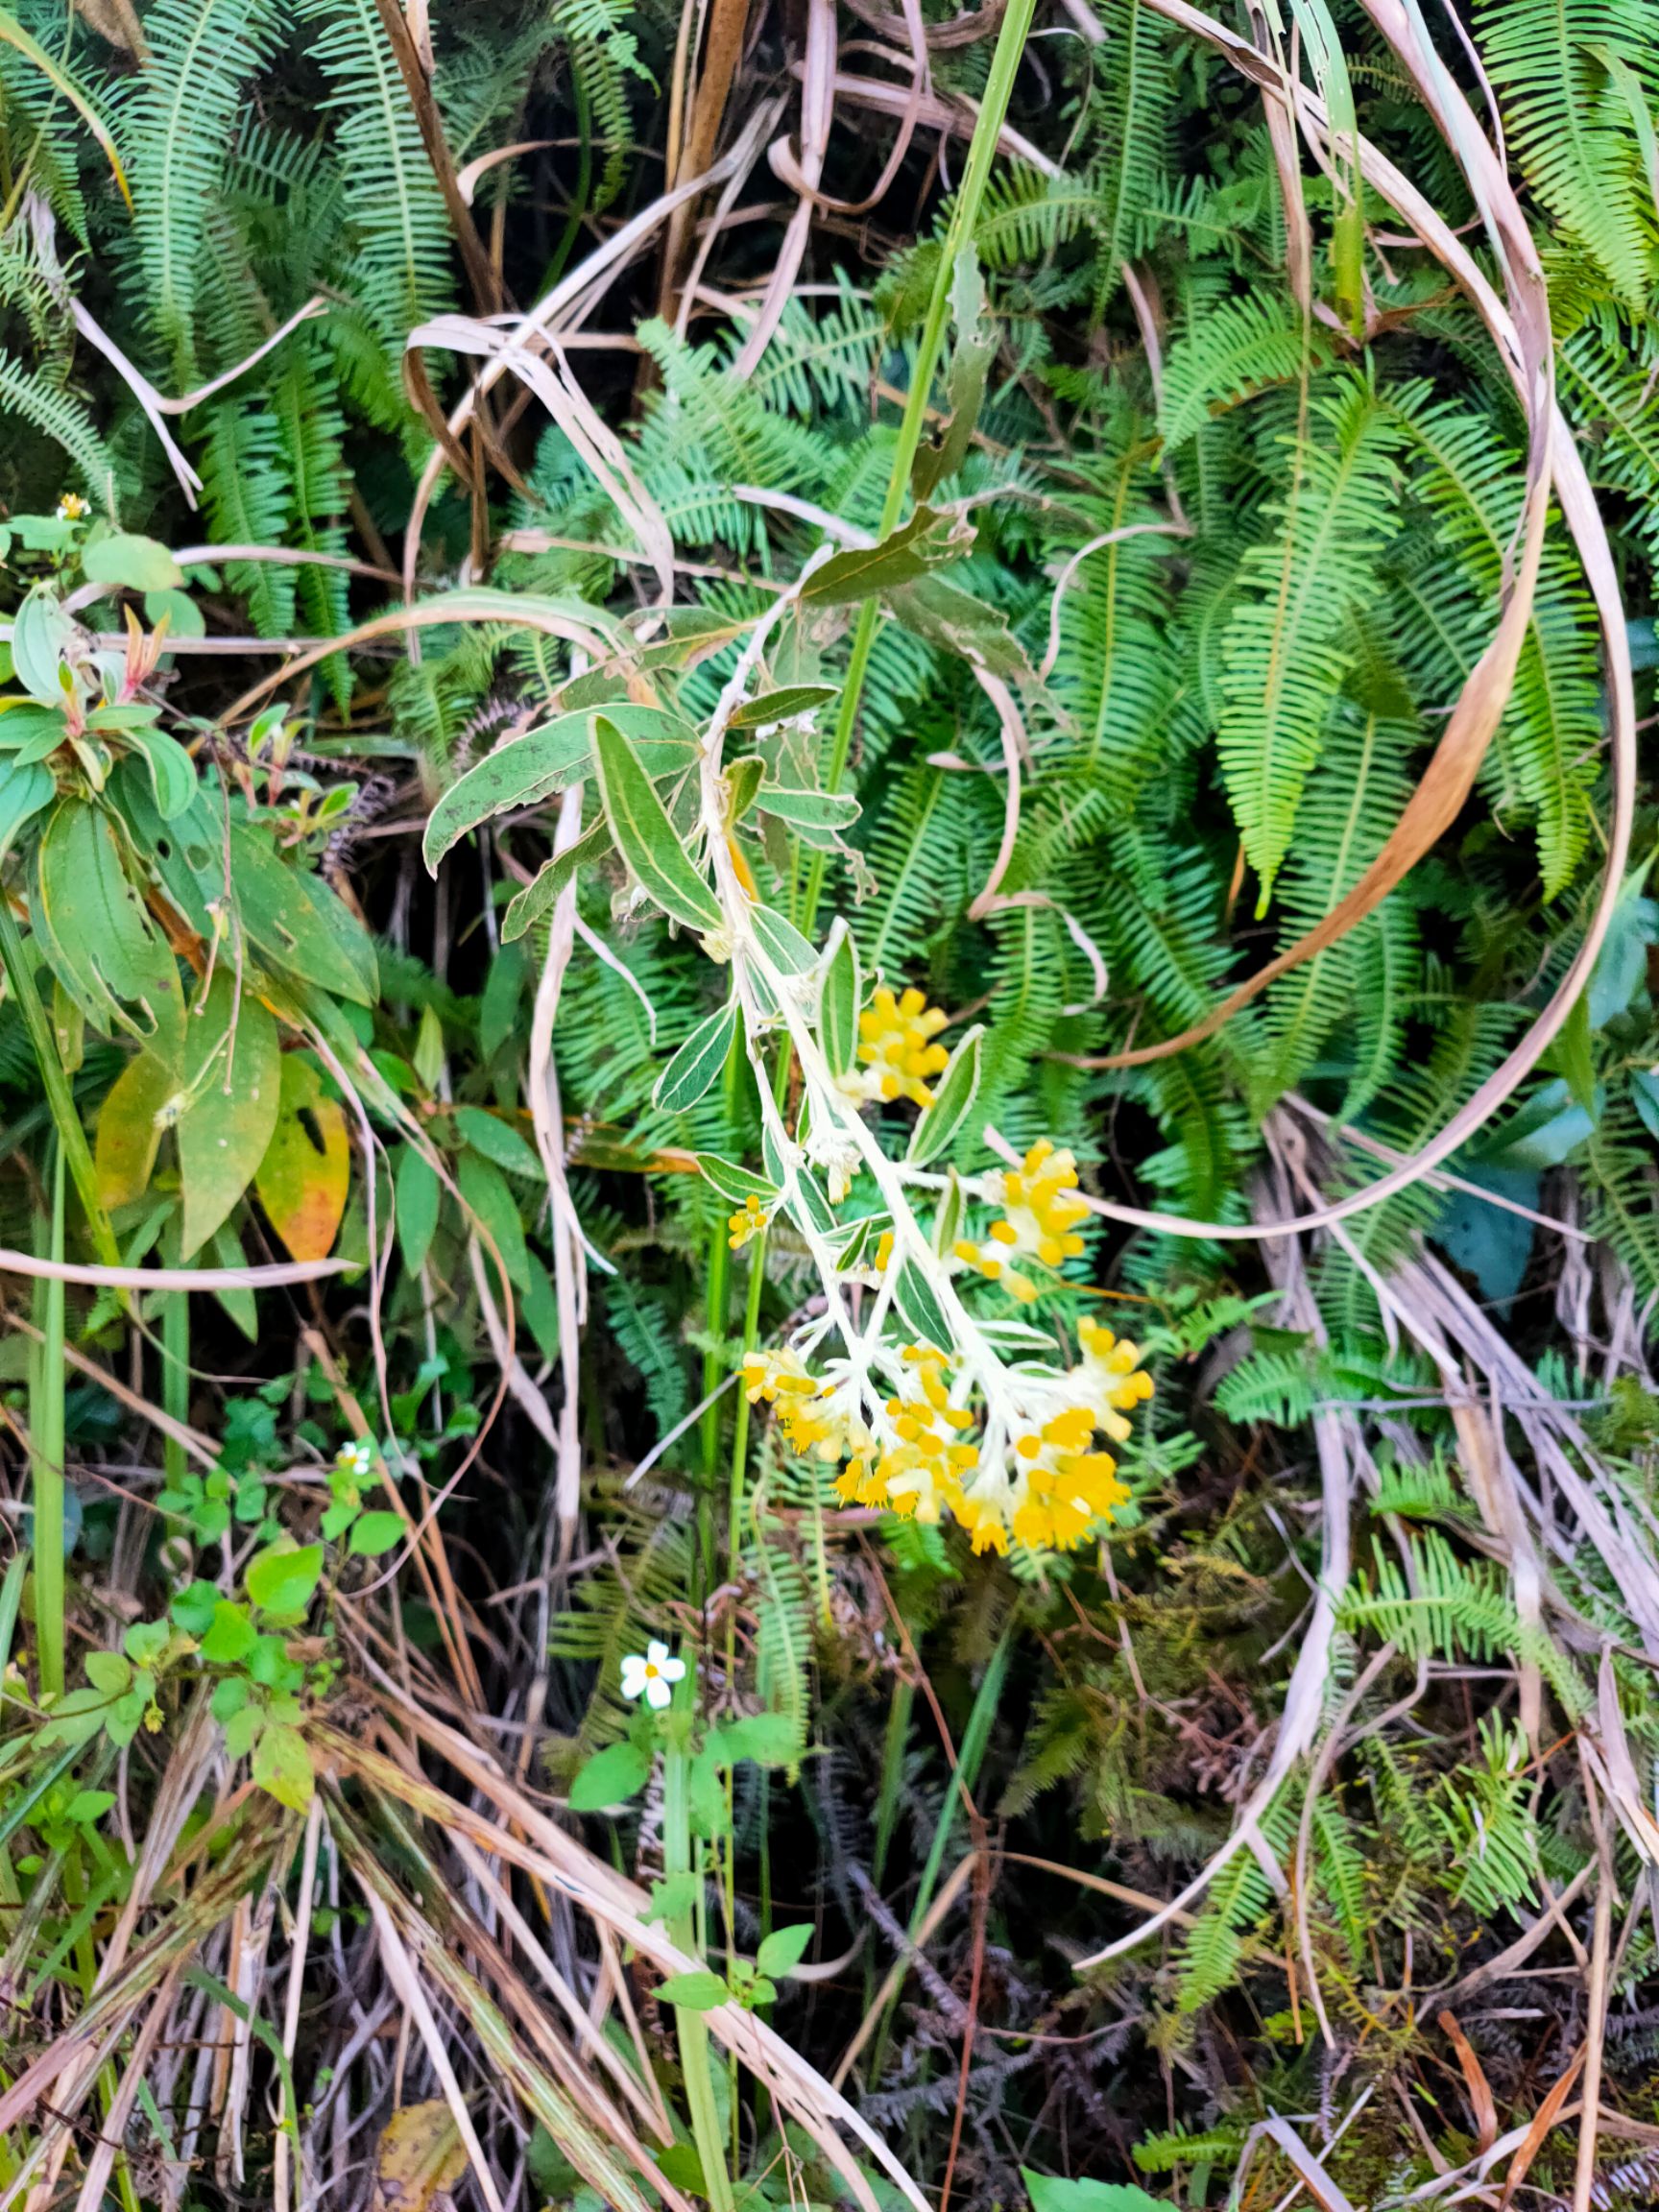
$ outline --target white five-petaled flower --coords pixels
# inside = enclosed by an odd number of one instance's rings
[[[651,1640],[644,1655],[627,1654],[621,1660],[620,1684],[623,1696],[633,1701],[643,1695],[649,1706],[658,1710],[665,1709],[671,1702],[672,1685],[684,1678],[686,1671],[685,1660],[670,1655],[667,1646],[659,1640]]]
[[[365,1438],[352,1443],[341,1445],[336,1456],[336,1466],[341,1472],[359,1479],[367,1477],[373,1471],[373,1452],[372,1444]]]

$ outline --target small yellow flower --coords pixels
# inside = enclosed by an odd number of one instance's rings
[[[57,513],[59,518],[74,521],[82,520],[88,512],[88,502],[79,494],[70,493],[63,495],[59,502]]]
[[[953,1246],[955,1257],[989,1280],[998,1283],[1020,1301],[1027,1304],[1038,1295],[1038,1285],[1011,1262],[1018,1259],[1035,1260],[1045,1270],[1057,1270],[1066,1260],[1080,1256],[1086,1247],[1075,1228],[1088,1215],[1088,1205],[1074,1194],[1078,1182],[1075,1161],[1070,1150],[1058,1150],[1045,1138],[1028,1149],[1021,1167],[988,1178],[988,1187],[1000,1203],[1003,1217],[993,1224],[982,1244],[960,1238]]]
[[[743,1208],[729,1216],[728,1223],[730,1248],[734,1251],[741,1249],[754,1236],[766,1229],[769,1217],[763,1202],[757,1194],[750,1193],[745,1200]]]
[[[846,1087],[865,1098],[891,1102],[902,1097],[926,1108],[933,1099],[927,1079],[943,1070],[949,1060],[948,1048],[935,1041],[949,1020],[943,1009],[928,1006],[922,991],[910,986],[898,998],[884,986],[876,990],[871,1006],[860,1015],[857,1056],[864,1065],[862,1071],[846,1079]]]
[[[1082,1365],[1073,1372],[1089,1391],[1096,1427],[1118,1443],[1126,1441],[1132,1431],[1122,1415],[1154,1394],[1153,1379],[1140,1366],[1140,1349],[1131,1341],[1118,1339],[1110,1329],[1085,1316],[1077,1325],[1083,1354]]]

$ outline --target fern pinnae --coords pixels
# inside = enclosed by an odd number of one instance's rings
[[[150,59],[135,78],[121,114],[134,194],[134,228],[140,250],[138,272],[146,314],[177,371],[187,374],[194,367],[194,322],[202,274],[201,252],[207,214],[222,189],[227,157],[240,116],[245,86],[274,52],[282,19],[276,0],[157,0],[144,17]]]

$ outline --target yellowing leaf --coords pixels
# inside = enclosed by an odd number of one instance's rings
[[[265,1214],[289,1253],[298,1261],[321,1260],[331,1251],[346,1207],[349,1183],[349,1139],[341,1104],[325,1095],[321,1075],[309,1059],[291,1053],[281,1059],[280,1099],[276,1126],[255,1175],[255,1188]]]
[[[314,1790],[314,1778],[308,1750],[301,1732],[286,1723],[269,1722],[261,1732],[252,1752],[252,1771],[255,1784],[293,1811],[303,1813],[309,1807]]]
[[[162,1130],[156,1117],[179,1089],[179,1073],[149,1053],[140,1052],[129,1062],[108,1094],[100,1113],[95,1141],[95,1166],[100,1204],[109,1212],[140,1198],[149,1185]]]
[[[442,2098],[397,2110],[380,2135],[376,2167],[376,2212],[427,2212],[436,2198],[453,2189],[468,2166],[468,2154],[449,2106]]]
[[[238,1004],[234,978],[223,965],[215,972],[204,1011],[185,1020],[186,1076],[193,1101],[177,1125],[183,1197],[182,1259],[190,1258],[228,1215],[265,1155],[276,1123],[281,1094],[280,1058],[275,1021],[251,991],[242,990]]]

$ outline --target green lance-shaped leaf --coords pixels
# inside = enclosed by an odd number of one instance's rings
[[[913,1333],[916,1340],[942,1350],[949,1350],[951,1339],[950,1326],[931,1285],[914,1261],[906,1261],[894,1283],[894,1304]]]
[[[613,849],[613,842],[608,819],[602,815],[571,846],[545,863],[534,879],[512,899],[503,917],[501,934],[504,945],[518,941],[553,904],[580,869],[600,859]]]
[[[684,1111],[703,1097],[718,1078],[738,1029],[739,1010],[735,998],[699,1023],[676,1053],[655,1086],[654,1103],[663,1111]]]
[[[476,763],[437,802],[423,835],[422,852],[427,870],[435,874],[440,861],[460,838],[483,822],[504,812],[534,805],[592,773],[592,711],[569,712],[497,748]],[[607,716],[631,738],[649,776],[664,776],[685,768],[694,757],[697,739],[689,725],[663,709],[637,706],[624,700],[607,705]]]
[[[740,705],[727,723],[728,730],[749,730],[761,729],[818,709],[838,696],[837,688],[830,686],[806,685],[786,687],[758,696]]]
[[[783,917],[765,905],[757,905],[752,909],[750,918],[757,941],[777,969],[784,974],[807,974],[817,962],[818,952],[811,943]]]
[[[922,1112],[913,1129],[906,1156],[912,1166],[922,1166],[948,1153],[969,1118],[980,1085],[982,1026],[976,1024],[958,1044],[934,1089],[932,1104]]]
[[[697,1164],[699,1171],[720,1196],[733,1207],[741,1208],[750,1195],[756,1195],[769,1206],[779,1195],[777,1185],[760,1172],[731,1162],[717,1155],[703,1153],[698,1156]]]
[[[830,793],[819,790],[775,784],[762,784],[755,803],[760,811],[791,827],[843,831],[856,822],[861,812],[860,803],[850,794]]]
[[[36,892],[31,907],[36,933],[57,978],[91,1022],[102,1030],[178,1039],[182,1020],[182,999],[175,956],[148,919],[141,897],[125,873],[113,828],[102,810],[79,799],[61,801],[48,821],[38,848]]]
[[[908,521],[873,545],[851,548],[827,560],[805,582],[800,594],[803,605],[850,604],[892,591],[968,553],[974,540],[974,531],[921,505]]]
[[[607,1746],[584,1764],[572,1780],[566,1801],[571,1812],[599,1812],[623,1804],[638,1793],[650,1777],[651,1764],[648,1754],[629,1741]]]
[[[819,1018],[820,1041],[833,1074],[847,1074],[855,1066],[863,980],[859,956],[853,933],[842,925],[827,964],[820,994]]]
[[[607,714],[594,715],[594,757],[607,816],[617,846],[635,878],[658,905],[689,927],[704,933],[720,927],[724,919],[718,901],[690,861],[628,735]]]

